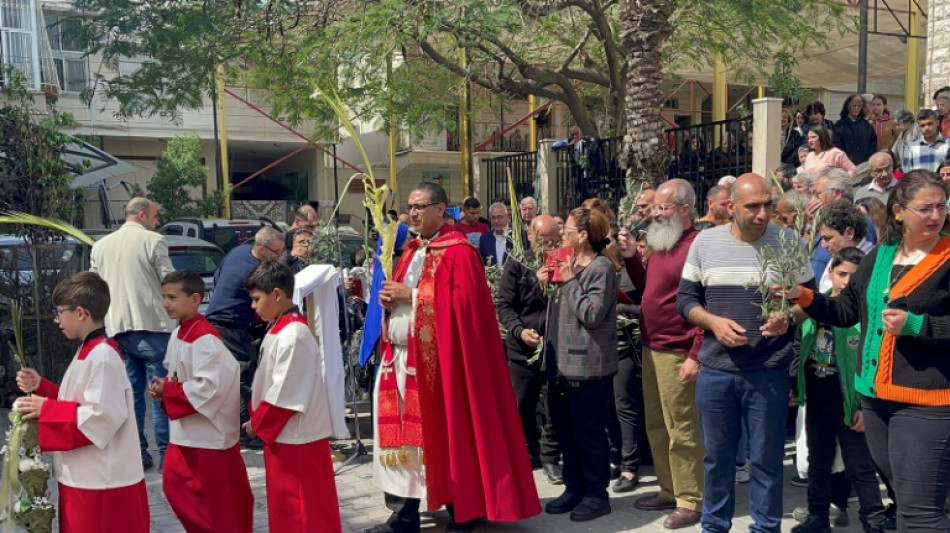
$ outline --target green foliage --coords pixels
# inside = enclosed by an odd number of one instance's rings
[[[70,221],[76,218],[81,208],[81,195],[69,187],[73,178],[70,170],[82,171],[87,166],[83,163],[72,169],[61,157],[75,140],[62,130],[79,126],[71,115],[53,110],[41,110],[36,107],[33,94],[26,86],[25,76],[11,67],[3,69],[5,83],[2,88],[2,105],[0,109],[0,157],[0,210],[17,211],[48,218]],[[18,235],[25,235],[32,241],[39,241],[59,234],[55,229],[33,225],[13,225],[12,232]]]
[[[206,184],[209,170],[201,161],[201,148],[200,139],[194,134],[173,137],[168,143],[167,147],[157,160],[157,171],[147,184],[147,190],[150,198],[161,206],[161,218],[165,220],[183,217],[206,217],[216,214],[223,202],[220,192],[209,196],[203,189],[196,198],[196,190]]]
[[[463,79],[472,82],[475,109],[496,99],[534,96],[562,101],[586,134],[620,130],[628,53],[620,40],[620,14],[623,3],[609,0],[468,0],[464,2],[436,2],[429,0],[333,0],[316,3],[304,0],[166,2],[157,0],[77,0],[77,8],[97,15],[83,26],[84,45],[114,65],[122,57],[145,58],[140,69],[132,74],[108,77],[99,89],[118,102],[120,115],[147,115],[198,108],[214,91],[214,68],[220,64],[228,65],[229,82],[268,90],[264,97],[276,113],[295,123],[314,118],[321,124],[333,118],[322,102],[309,97],[315,87],[337,87],[344,101],[361,118],[397,119],[400,127],[427,133],[454,125]],[[716,53],[725,57],[732,79],[765,78],[775,57],[798,57],[823,47],[826,34],[853,28],[843,6],[834,0],[674,0],[674,35],[664,44],[669,67],[710,65]],[[469,66],[459,67],[458,54],[465,48]],[[397,65],[388,76],[386,66],[395,56]],[[316,133],[326,136],[330,130],[322,124]]]

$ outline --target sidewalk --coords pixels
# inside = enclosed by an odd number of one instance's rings
[[[542,515],[514,524],[484,523],[475,530],[480,533],[570,533],[593,532],[613,533],[630,532],[669,532],[661,526],[666,513],[642,511],[633,508],[633,501],[640,496],[657,490],[652,468],[646,467],[641,470],[641,481],[635,492],[611,496],[612,514],[591,522],[581,523],[570,522],[568,515]],[[360,533],[363,529],[385,521],[389,514],[383,502],[383,495],[372,483],[372,455],[357,458],[345,466],[338,463],[337,487],[344,533]],[[185,533],[168,504],[162,491],[160,474],[153,468],[146,475],[153,533]],[[254,533],[268,532],[264,475],[262,451],[244,449],[243,454],[255,499]],[[794,474],[790,455],[794,447],[791,443],[787,448],[784,516],[782,531],[788,531],[797,523],[790,517],[794,507],[806,505],[805,489],[790,486],[787,482]],[[750,484],[736,485],[736,515],[733,525],[734,531],[747,531],[751,521],[748,515],[748,493]],[[442,533],[449,518],[444,509],[435,513],[423,515],[423,533]],[[560,495],[562,487],[550,485],[540,471],[535,471],[535,479],[542,504]],[[372,440],[366,436],[371,422],[365,410],[366,406],[361,405],[361,424],[365,444],[372,453]],[[847,528],[836,528],[839,533],[861,532],[856,508],[853,504],[850,513],[852,525]],[[355,448],[355,440],[338,442],[346,447],[343,451],[349,458]],[[0,430],[6,430],[6,411],[0,413],[3,424]],[[682,531],[700,531],[700,526],[693,526]],[[146,425],[151,433],[151,420],[147,419]],[[153,449],[152,454],[157,460],[157,452]],[[55,502],[55,485],[52,489]]]

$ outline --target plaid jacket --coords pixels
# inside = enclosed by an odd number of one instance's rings
[[[950,145],[945,137],[940,134],[933,144],[928,145],[922,138],[907,144],[904,148],[902,156],[902,169],[905,173],[917,169],[925,169],[936,172],[941,162],[947,158]]]
[[[558,374],[570,380],[584,380],[610,376],[617,372],[617,319],[616,308],[619,286],[618,275],[611,261],[603,256],[598,256],[572,279],[559,288],[554,300],[559,307],[558,312],[556,353]]]

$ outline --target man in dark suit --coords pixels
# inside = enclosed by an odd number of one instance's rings
[[[479,240],[479,249],[485,265],[494,264],[503,265],[506,258],[512,247],[512,243],[508,236],[508,227],[511,219],[507,208],[503,203],[497,202],[490,205],[489,212],[491,230],[483,234]]]

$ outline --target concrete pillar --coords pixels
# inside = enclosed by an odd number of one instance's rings
[[[753,138],[752,171],[772,182],[772,171],[780,165],[781,153],[781,120],[782,98],[767,97],[752,100],[753,122]]]
[[[926,50],[927,48],[926,61],[924,106],[929,107],[932,103],[931,99],[933,94],[937,89],[950,84],[950,0],[930,0],[928,11]],[[917,113],[916,101],[913,107],[908,107],[911,111]]]
[[[541,213],[552,214],[556,214],[558,205],[556,175],[556,155],[553,150],[554,139],[543,139],[539,143],[537,166],[538,170],[538,183],[535,190]]]

